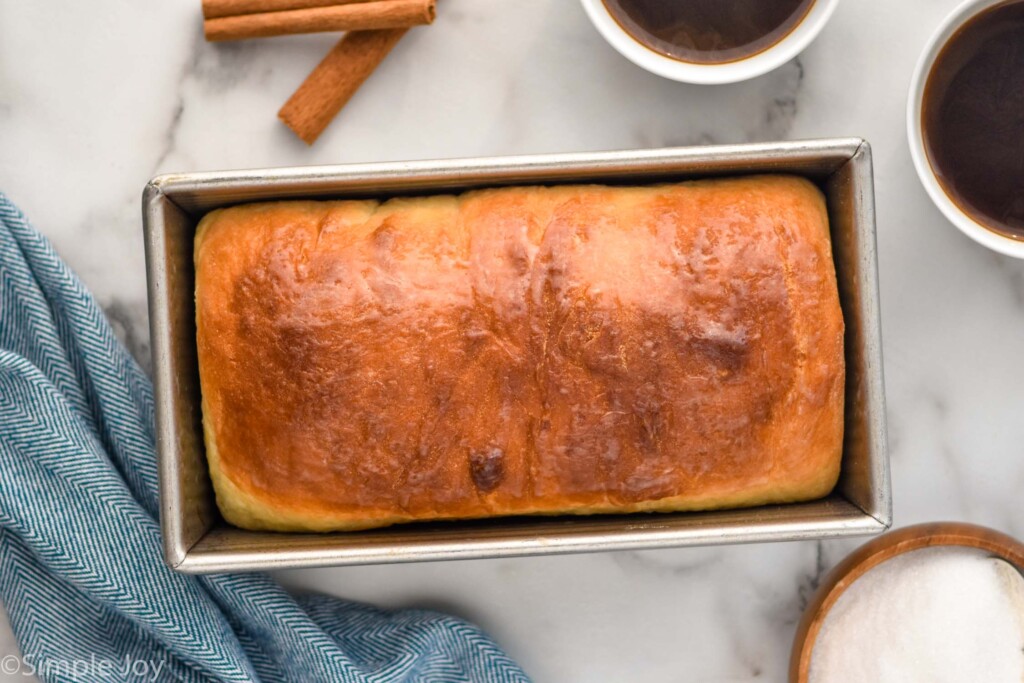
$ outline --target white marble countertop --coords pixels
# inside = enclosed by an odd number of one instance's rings
[[[575,0],[442,0],[434,27],[412,31],[311,150],[276,120],[276,110],[337,38],[317,35],[214,46],[202,41],[198,0],[155,3],[130,0],[54,1],[0,0],[0,189],[22,207],[93,290],[135,354],[149,364],[139,195],[146,180],[157,172],[624,148],[854,135],[867,138],[874,148],[886,377],[896,525],[939,519],[963,519],[1024,535],[1020,490],[1024,484],[1024,361],[1024,263],[995,255],[963,237],[932,207],[913,170],[905,138],[905,100],[912,69],[927,37],[958,0],[845,0],[816,42],[799,59],[760,79],[729,86],[686,86],[648,75],[604,44]],[[843,541],[281,572],[285,584],[396,607],[413,605],[442,608],[480,622],[539,681],[782,681],[796,620],[821,574],[859,542]],[[0,656],[17,650],[8,628],[0,619]]]

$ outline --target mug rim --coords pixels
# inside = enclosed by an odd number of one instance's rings
[[[777,68],[797,56],[816,38],[830,18],[838,4],[839,0],[815,0],[803,18],[789,33],[776,43],[761,51],[734,61],[708,64],[682,61],[661,54],[646,46],[626,30],[614,19],[603,0],[580,0],[591,22],[606,41],[622,55],[638,66],[654,74],[676,81],[697,84],[721,84],[738,82],[762,75]]]
[[[1018,240],[1001,234],[983,224],[954,202],[940,182],[925,147],[922,117],[924,90],[937,57],[955,33],[969,21],[984,11],[1008,0],[965,0],[945,17],[929,38],[919,57],[912,76],[908,96],[906,122],[909,148],[916,172],[929,197],[947,219],[963,233],[978,243],[994,251],[1011,257],[1024,258],[1024,240]]]

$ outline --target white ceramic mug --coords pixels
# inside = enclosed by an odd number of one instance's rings
[[[910,87],[907,109],[907,127],[910,150],[916,170],[929,196],[947,218],[964,233],[979,243],[997,252],[1019,258],[1024,258],[1024,242],[1000,234],[978,222],[956,204],[943,189],[928,158],[924,141],[922,122],[922,106],[924,92],[928,77],[937,57],[954,33],[973,17],[1005,0],[967,0],[960,5],[943,21],[927,43],[915,69]]]
[[[646,46],[620,26],[602,0],[580,0],[591,21],[608,43],[629,60],[648,71],[672,80],[700,84],[715,84],[736,82],[759,76],[780,66],[798,55],[819,34],[838,4],[838,0],[816,0],[799,24],[777,43],[762,51],[735,61],[724,63],[698,63],[682,61],[668,57]]]

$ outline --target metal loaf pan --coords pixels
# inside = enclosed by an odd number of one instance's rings
[[[149,303],[155,378],[162,528],[166,562],[177,570],[194,573],[454,559],[840,537],[881,532],[892,522],[885,426],[871,158],[869,145],[859,138],[629,151],[161,175],[146,185],[143,201]],[[319,534],[258,533],[233,528],[221,520],[214,501],[204,453],[195,342],[193,240],[196,222],[211,209],[244,202],[297,198],[379,197],[458,191],[486,186],[573,183],[642,184],[675,180],[768,172],[798,174],[814,180],[826,193],[840,293],[846,324],[846,432],[841,477],[834,493],[816,502],[711,512],[609,516],[499,519],[410,525],[353,533]]]

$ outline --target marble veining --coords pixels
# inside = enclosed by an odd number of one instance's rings
[[[113,298],[105,305],[101,306],[117,337],[148,374],[152,372],[152,363],[148,325],[148,312],[145,305],[133,304],[122,298]]]
[[[1024,263],[993,254],[959,234],[932,205],[914,174],[905,138],[905,99],[913,66],[930,33],[959,0],[845,0],[818,39],[798,59],[756,80],[713,88],[679,84],[645,73],[605,44],[574,0],[442,0],[435,26],[411,31],[313,148],[308,148],[275,119],[279,107],[338,38],[327,34],[213,45],[202,40],[198,0],[146,3],[123,0],[53,3],[0,0],[0,189],[22,207],[91,288],[131,352],[150,367],[139,199],[146,179],[159,172],[687,145],[855,135],[869,139],[874,149],[885,365],[896,523],[959,518],[1024,535],[1020,492],[1024,486],[1023,439]],[[391,607],[434,606],[480,622],[540,681],[738,682],[783,680],[795,622],[824,574],[860,542],[849,540],[281,572],[279,578],[295,591],[317,590]],[[0,617],[0,658],[17,650],[5,621]]]
[[[661,577],[684,577],[695,572],[706,572],[723,559],[722,555],[716,547],[698,552],[690,553],[674,562],[660,553],[655,553],[636,551],[624,551],[611,553],[612,558],[625,572],[640,571],[655,574]]]
[[[802,576],[799,582],[797,593],[798,597],[799,611],[803,612],[813,595],[820,585],[822,579],[829,566],[826,561],[824,543],[821,541],[814,541],[815,557],[813,569]]]

